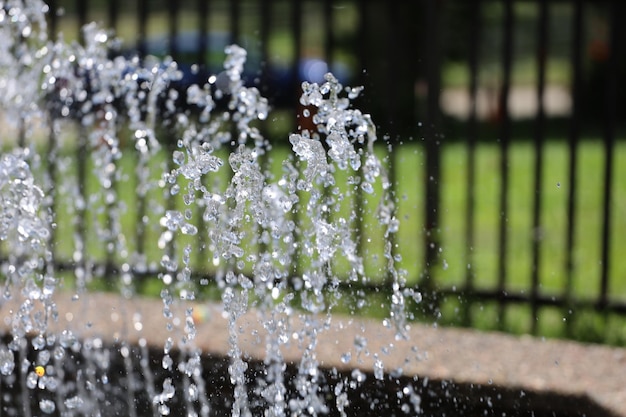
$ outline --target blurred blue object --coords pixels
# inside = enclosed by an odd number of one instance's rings
[[[336,63],[331,67],[321,57],[309,56],[300,58],[296,66],[284,59],[271,59],[264,61],[260,49],[260,40],[244,37],[239,40],[238,45],[246,49],[248,54],[243,76],[244,83],[248,86],[256,86],[274,107],[293,107],[297,102],[300,92],[300,82],[305,81],[322,83],[327,72],[332,72],[339,81],[345,84],[350,81],[350,72],[346,64]],[[175,59],[182,74],[181,78],[174,87],[182,92],[194,84],[202,85],[207,82],[208,78],[222,71],[225,54],[224,50],[231,42],[231,34],[224,32],[213,32],[207,35],[203,42],[199,33],[194,31],[178,33],[173,39],[168,34],[148,38],[142,45],[120,52],[126,56],[137,55],[141,50],[145,55],[160,58],[171,56]]]

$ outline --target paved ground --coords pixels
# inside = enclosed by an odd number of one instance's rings
[[[504,387],[514,395],[549,394],[550,407],[576,412],[581,406],[594,411],[596,416],[626,416],[626,350],[596,345],[586,345],[572,342],[545,340],[494,333],[484,333],[462,329],[438,329],[422,325],[412,325],[409,340],[395,340],[393,333],[379,322],[338,316],[333,318],[330,328],[320,333],[317,358],[324,367],[335,367],[341,370],[359,368],[371,374],[376,358],[382,358],[388,371],[402,369],[405,376],[417,376],[420,380],[451,381],[469,387]],[[59,318],[58,328],[63,329],[69,327],[82,337],[98,335],[105,341],[127,340],[135,343],[143,338],[150,344],[161,347],[166,336],[162,301],[137,298],[127,300],[111,294],[90,294],[73,301],[68,294],[58,296]],[[196,344],[206,352],[225,357],[229,349],[227,323],[219,306],[203,304],[194,307],[197,330]],[[259,325],[255,311],[239,319],[239,337],[243,352],[253,358],[263,358],[265,353],[264,329]],[[181,308],[174,308],[174,333],[181,332],[184,324],[184,314]],[[301,355],[294,342],[283,352],[287,360],[296,362]],[[367,340],[367,345],[360,355],[355,351],[355,340],[361,336]],[[14,308],[5,303],[0,309],[5,325]],[[352,352],[351,360],[345,363],[341,360],[342,353]]]

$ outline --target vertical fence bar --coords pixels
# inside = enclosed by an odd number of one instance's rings
[[[107,12],[107,17],[108,21],[107,23],[108,27],[113,29],[117,31],[118,22],[119,18],[119,4],[118,0],[108,0],[107,7],[108,5]]]
[[[366,85],[366,75],[369,62],[368,59],[368,50],[367,46],[368,42],[368,30],[370,19],[369,20],[368,1],[364,0],[357,2],[359,20],[358,25],[358,37],[361,42],[357,42],[356,48],[359,72],[357,82],[361,85]]]
[[[87,127],[82,123],[82,119],[85,115],[81,112],[78,116],[80,121],[75,155],[77,162],[77,196],[80,201],[76,206],[75,225],[75,237],[76,244],[74,256],[75,264],[74,268],[77,281],[77,288],[79,292],[85,290],[85,286],[88,278],[91,274],[92,265],[88,263],[87,236],[87,207],[88,203],[86,177],[87,179],[87,160],[89,156],[88,149],[88,134]],[[79,39],[84,45],[84,35],[81,28],[87,23],[87,17],[88,1],[77,0],[76,4],[77,12],[77,17],[79,24]]]
[[[539,11],[538,33],[537,44],[537,83],[536,87],[537,109],[535,123],[534,146],[534,195],[532,219],[533,225],[532,243],[531,288],[530,292],[531,302],[531,333],[536,334],[538,327],[538,320],[539,306],[538,301],[539,297],[541,256],[540,255],[542,226],[541,217],[543,172],[544,152],[543,145],[545,138],[545,114],[544,101],[546,70],[546,63],[548,39],[548,28],[549,20],[547,0],[539,0]]]
[[[140,58],[142,59],[146,56],[147,52],[147,22],[149,10],[148,3],[150,2],[147,0],[138,0],[137,9],[137,37],[137,50]]]
[[[104,276],[106,284],[109,288],[113,288],[114,283],[113,280],[119,268],[118,267],[122,261],[115,257],[117,250],[117,235],[121,230],[120,218],[121,214],[118,200],[119,194],[118,180],[114,174],[111,179],[111,189],[116,190],[116,197],[115,201],[106,201],[106,220],[107,232],[106,262]],[[109,0],[107,4],[107,16],[109,28],[117,29],[119,10],[118,0]],[[119,136],[122,130],[122,124],[116,121],[114,131],[119,142],[118,146],[122,147],[122,141]]]
[[[135,176],[137,180],[137,187],[136,191],[137,199],[137,207],[135,220],[136,224],[135,229],[135,236],[136,246],[135,251],[140,265],[144,264],[148,264],[146,256],[146,227],[148,222],[147,213],[147,191],[144,181],[138,179],[148,170],[147,162],[143,156],[133,153],[136,159]]]
[[[329,70],[332,68],[333,58],[333,50],[335,42],[335,37],[333,21],[333,8],[332,6],[333,0],[324,0],[323,5],[323,22],[322,22],[324,29],[324,61],[328,64]]]
[[[49,196],[51,212],[55,217],[57,212],[56,208],[58,197],[56,191],[57,187],[56,183],[57,179],[58,165],[58,142],[55,119],[58,117],[55,110],[51,110],[49,106],[47,112],[49,126],[48,139],[48,150],[47,155],[48,159],[47,172],[49,184],[45,194]],[[49,8],[48,17],[48,36],[50,40],[56,40],[58,29],[58,6],[56,0],[49,0],[47,4]],[[54,276],[54,271],[57,267],[57,234],[55,226],[49,229],[48,245],[51,257],[47,265],[49,272]],[[52,221],[56,223],[57,219],[53,217]]]
[[[146,232],[148,222],[147,211],[147,188],[141,178],[148,169],[145,158],[138,152],[133,152],[136,165],[134,170],[137,183],[136,190],[137,206],[135,220],[136,223],[134,233],[135,245],[136,243],[135,252],[137,259],[137,266],[143,271],[148,263],[146,252],[146,245],[147,241]],[[146,0],[138,0],[136,13],[137,17],[137,37],[135,40],[137,53],[142,60],[147,52],[146,48],[148,5]],[[140,280],[135,279],[135,287],[141,284]],[[143,140],[143,138],[133,137],[132,141]],[[144,110],[142,117],[147,117]]]
[[[229,17],[230,29],[231,43],[238,44],[240,39],[241,34],[240,13],[240,0],[230,0],[229,3],[230,6],[229,11]]]
[[[272,10],[272,0],[259,0],[260,11],[259,16],[260,20],[259,31],[260,42],[261,70],[259,87],[263,96],[268,97],[268,75],[270,71],[270,59],[269,46]],[[261,167],[264,172],[271,172],[268,152],[271,147],[271,139],[269,138],[267,120],[263,120],[260,125],[259,129],[263,138],[263,151],[259,155],[259,162]],[[257,243],[257,250],[260,259],[268,253],[268,244],[261,239]]]
[[[500,168],[501,178],[499,206],[500,210],[499,233],[498,291],[500,300],[498,313],[499,321],[499,326],[502,330],[505,325],[505,306],[508,259],[508,251],[507,232],[508,226],[509,160],[510,125],[509,100],[512,66],[514,21],[513,10],[513,0],[503,0],[504,7],[502,57],[502,84],[500,88],[498,104],[498,115],[500,119]]]
[[[111,181],[111,190],[117,190],[114,199],[109,199],[105,197],[104,206],[105,204],[105,217],[106,239],[102,242],[105,246],[105,261],[104,270],[102,275],[106,288],[110,290],[114,288],[116,278],[119,278],[115,272],[118,268],[116,262],[120,261],[115,259],[116,251],[116,241],[119,230],[118,226],[119,220],[119,196],[117,184],[118,182],[116,177],[113,174],[110,179]],[[116,123],[114,128],[116,137],[119,138],[120,124]],[[108,191],[101,190],[105,196]],[[113,159],[110,163],[117,165]]]
[[[272,93],[268,88],[269,79],[268,75],[271,71],[272,64],[270,58],[269,46],[270,36],[270,31],[272,20],[272,13],[273,9],[272,0],[260,0],[261,13],[260,35],[261,45],[261,62],[262,68],[260,85],[262,94],[267,97]]]
[[[401,37],[405,34],[392,24],[388,26],[387,43],[387,61],[386,76],[388,80],[393,80],[397,75],[395,72],[396,65],[395,64],[398,60],[398,44],[402,41]],[[399,82],[390,83],[387,89],[388,93],[386,94],[387,102],[387,111],[390,116],[391,120],[399,114],[396,110],[398,101],[403,100],[398,97],[397,91]],[[398,7],[396,3],[387,1],[389,22],[397,22],[402,9]],[[389,179],[391,185],[388,192],[395,195],[395,182],[396,174],[395,170],[396,164],[392,163],[387,163]],[[388,127],[392,130],[387,132],[390,136],[391,143],[396,144],[400,142],[398,126],[400,123],[396,120],[393,125]],[[394,277],[389,273],[382,284],[389,288],[393,287]],[[388,238],[391,245],[395,248],[396,242],[396,234],[389,234]],[[362,226],[358,229],[360,232],[360,242],[362,248],[363,246],[363,241],[366,237]],[[359,186],[358,193],[363,194],[362,190]],[[406,124],[409,120],[401,120]],[[401,131],[406,133],[406,128]],[[360,206],[358,210],[362,210]],[[408,103],[404,102],[405,106]],[[361,198],[361,205],[363,199]]]
[[[359,20],[358,27],[358,36],[361,41],[357,42],[356,49],[359,72],[357,82],[361,85],[366,85],[368,70],[369,70],[368,51],[367,46],[368,42],[368,30],[370,23],[370,2],[366,0],[357,2]],[[359,210],[363,205],[361,188],[359,187],[355,193],[353,205],[354,209]],[[364,233],[360,233],[356,236],[357,250],[359,254],[363,254],[364,240]],[[355,216],[354,222],[354,226],[357,231],[362,230],[362,215]]]
[[[259,0],[260,12],[260,23],[259,27],[261,64],[260,84],[261,94],[267,97],[272,92],[268,90],[269,74],[271,70],[270,55],[269,47],[271,31],[273,4],[272,0]],[[262,132],[267,143],[267,124],[265,121],[262,125]],[[264,154],[264,166],[267,167],[267,155]]]
[[[48,183],[45,192],[49,199],[48,207],[52,216],[56,216],[57,210],[56,210],[58,199],[57,189],[58,169],[58,146],[57,127],[55,119],[58,115],[52,114],[52,110],[48,110],[48,121],[49,125],[47,159],[47,179]],[[46,267],[52,275],[57,266],[57,232],[56,227],[49,227],[48,246],[50,249],[50,259],[46,261]],[[56,223],[58,218],[52,218],[51,221]]]
[[[198,17],[198,42],[196,62],[201,68],[206,68],[207,64],[206,57],[209,45],[208,44],[207,39],[209,31],[208,22],[208,12],[210,1],[208,0],[198,0],[196,6]]]
[[[58,4],[57,0],[47,0],[47,4],[49,8],[48,17],[48,35],[51,40],[55,40],[57,38],[58,28]]]
[[[467,199],[465,215],[466,232],[465,237],[465,257],[467,266],[465,276],[465,291],[466,298],[463,310],[462,323],[466,326],[472,325],[472,303],[469,299],[474,291],[474,280],[475,276],[473,264],[473,250],[475,239],[475,192],[476,162],[477,118],[478,67],[479,57],[479,47],[481,39],[482,7],[482,0],[476,0],[471,10],[469,21],[470,26],[468,51],[469,77],[469,87],[470,105],[467,126],[467,172],[466,181]]]
[[[293,0],[291,4],[291,25],[290,30],[293,37],[293,60],[291,63],[292,84],[289,86],[288,97],[293,104],[294,111],[293,112],[294,120],[299,120],[301,110],[298,99],[300,89],[299,72],[299,62],[302,55],[302,0]],[[296,276],[301,276],[301,264],[297,261],[301,258],[302,248],[301,238],[296,237],[296,239],[301,239],[296,242],[297,246],[294,252],[294,264],[292,270]],[[294,221],[300,224],[302,214],[298,213],[294,213]],[[291,132],[295,129],[301,129],[297,121],[296,124],[291,126]]]
[[[434,273],[439,257],[440,238],[439,228],[440,192],[440,163],[441,159],[440,148],[440,137],[438,131],[440,119],[440,112],[439,103],[441,83],[440,48],[439,2],[432,0],[426,0],[426,32],[429,36],[429,40],[426,44],[426,55],[427,59],[426,72],[428,89],[426,107],[426,126],[425,149],[426,162],[425,181],[425,268],[421,283],[421,288],[428,302],[423,304],[427,314],[437,313],[439,302],[435,293],[436,289]]]
[[[136,157],[135,176],[137,180],[137,204],[135,233],[136,247],[135,251],[138,259],[138,267],[144,271],[149,264],[146,247],[148,242],[147,231],[147,226],[149,221],[149,217],[147,213],[148,207],[148,188],[145,183],[144,175],[149,170],[147,161],[143,154],[139,153],[132,153]],[[137,7],[137,32],[136,47],[139,58],[142,59],[147,55],[147,23],[149,11],[148,0],[138,0]],[[135,280],[135,286],[140,286],[145,283],[144,280]],[[144,120],[151,118],[142,111]],[[133,140],[144,140],[143,136],[142,138],[133,138]],[[153,130],[156,126],[150,126]]]
[[[168,52],[175,62],[179,60],[179,41],[178,37],[179,31],[178,17],[179,13],[179,1],[167,1],[168,21],[168,30],[169,44],[168,46],[169,50]]]
[[[385,79],[387,80],[384,99],[385,101],[385,111],[388,116],[388,125],[389,133],[395,141],[400,132],[399,127],[402,121],[398,118],[398,108],[400,97],[398,90],[398,84],[401,80],[400,68],[396,68],[395,62],[398,60],[398,45],[400,41],[400,29],[393,23],[399,21],[401,11],[395,2],[390,1],[385,4],[386,8],[385,12],[389,23],[386,35],[385,55],[387,62],[385,68]],[[432,35],[431,39],[434,43],[437,39],[436,34],[428,32]],[[432,2],[427,0],[429,4]]]
[[[200,73],[207,75],[209,64],[207,60],[209,28],[208,23],[209,0],[198,0],[196,4],[196,9],[198,21],[198,40],[196,62],[198,64]],[[197,271],[203,274],[208,273],[206,266],[208,258],[207,254],[209,245],[207,233],[203,232],[199,232],[196,236],[197,242]],[[198,200],[198,204],[196,204],[196,215],[195,213],[200,231],[207,231],[207,226],[203,216],[204,215],[205,205],[203,200]],[[203,78],[202,82],[208,81]]]
[[[567,337],[572,335],[573,316],[569,311],[573,312],[574,262],[574,250],[577,207],[576,208],[577,192],[578,146],[580,135],[580,129],[582,77],[582,54],[584,29],[583,24],[583,0],[575,0],[572,24],[572,69],[572,82],[571,86],[572,110],[569,122],[569,135],[568,140],[569,166],[567,184],[568,193],[567,200],[567,215],[565,260],[566,294],[566,306],[570,319],[566,321],[565,328]]]
[[[296,109],[296,118],[299,112],[298,102],[298,98],[300,90],[299,69],[299,63],[302,56],[302,0],[292,0],[291,19],[292,23],[291,30],[293,37],[293,62],[291,63],[292,81],[292,85],[290,88],[293,102]]]
[[[87,206],[88,202],[87,197],[86,183],[87,167],[86,159],[88,158],[87,145],[87,139],[88,135],[86,126],[80,123],[75,156],[77,164],[77,196],[78,200],[75,206],[74,226],[75,240],[75,251],[73,257],[75,263],[74,268],[77,281],[77,287],[78,291],[83,291],[86,283],[86,277],[88,273],[87,268],[86,230],[87,224],[86,218],[87,214]]]
[[[230,44],[239,44],[241,35],[240,10],[240,0],[230,0],[228,14],[230,34]],[[237,137],[236,126],[232,123],[230,131],[231,133],[230,152],[232,152],[236,149],[237,145]]]
[[[268,76],[271,71],[271,67],[269,45],[270,41],[272,18],[272,13],[273,9],[272,0],[259,0],[260,12],[260,25],[259,30],[260,42],[261,70],[259,87],[263,96],[268,97],[272,92],[268,90],[269,77]],[[262,123],[263,135],[268,141],[267,133],[266,123]]]
[[[605,165],[603,185],[603,210],[602,237],[600,291],[600,296],[597,307],[602,311],[606,310],[609,294],[609,276],[611,241],[611,193],[613,186],[613,174],[614,158],[613,154],[615,141],[615,129],[617,113],[618,69],[618,58],[621,52],[619,43],[623,9],[621,1],[612,0],[609,6],[610,25],[609,30],[609,54],[606,78],[606,96],[604,124],[604,153]]]
[[[79,25],[79,40],[84,41],[82,29],[87,23],[87,19],[89,7],[89,0],[77,0],[76,5],[77,17]]]

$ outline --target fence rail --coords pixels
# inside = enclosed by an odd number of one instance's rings
[[[302,110],[297,103],[298,89],[306,65],[319,64],[338,72],[347,83],[364,85],[367,92],[358,104],[372,114],[392,151],[389,157],[401,214],[410,219],[410,233],[399,234],[398,244],[414,247],[404,254],[403,266],[410,272],[409,281],[426,294],[422,307],[445,322],[542,334],[553,334],[623,343],[626,339],[620,317],[626,313],[626,273],[624,229],[624,154],[623,143],[625,52],[626,33],[619,19],[624,15],[622,1],[440,1],[348,1],[260,0],[176,2],[120,1],[99,2],[50,0],[49,32],[64,31],[66,38],[77,37],[70,30],[97,18],[127,38],[124,48],[144,56],[151,53],[168,54],[183,64],[198,63],[199,73],[212,70],[221,57],[211,49],[223,44],[217,33],[227,33],[227,42],[243,43],[262,70],[251,77],[279,111],[279,128],[265,126],[279,138],[296,127],[288,123]],[[90,164],[84,142],[75,152],[78,187],[87,194]],[[485,179],[497,185],[489,238],[482,237],[486,223],[480,215],[485,209]],[[152,237],[143,225],[149,209],[139,200],[136,248],[142,254],[144,242]],[[122,274],[125,266],[116,264],[113,250],[105,249],[108,254],[91,267]],[[556,116],[548,101],[547,90],[555,85],[565,94]],[[559,147],[559,177],[546,176],[553,163],[547,149],[555,142]],[[524,145],[530,145],[531,165],[521,170],[514,168]],[[73,227],[87,241],[87,213],[80,212]],[[590,142],[602,162],[590,167],[582,152]],[[588,216],[598,220],[597,234],[581,230]],[[65,254],[57,254],[60,268],[76,269],[77,262],[69,262]],[[347,283],[348,291],[384,291],[371,282],[359,289]],[[529,104],[532,108],[523,119],[514,114],[515,108]],[[592,194],[600,201],[589,201],[588,176],[597,179]],[[60,167],[50,165],[48,175],[56,181],[61,180]],[[546,208],[558,190],[560,205],[549,213]],[[443,98],[453,97],[453,104],[466,103],[458,113]],[[449,158],[455,158],[462,174],[455,174]],[[519,181],[526,183],[523,194],[512,186]],[[487,148],[496,157],[487,161],[483,155]],[[487,177],[482,165],[494,162]],[[484,110],[484,94],[493,98]],[[147,268],[142,274],[155,275],[158,270]],[[519,258],[528,260],[519,272]],[[58,147],[51,133],[51,150]],[[531,92],[528,99],[520,91]]]

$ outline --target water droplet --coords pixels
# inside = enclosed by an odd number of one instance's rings
[[[58,346],[54,349],[53,354],[54,358],[58,361],[62,360],[65,356],[65,350],[62,346]]]
[[[33,346],[35,350],[40,350],[44,348],[45,346],[45,340],[43,336],[41,335],[39,335],[32,339],[32,346]]]
[[[53,413],[55,411],[56,407],[54,402],[50,400],[45,399],[41,399],[39,403],[40,410],[44,413],[49,414]]]
[[[367,193],[372,194],[374,191],[374,189],[371,183],[367,182],[363,182],[361,185],[361,188]]]
[[[50,351],[48,350],[42,350],[37,356],[37,363],[40,365],[47,365],[50,360]]]
[[[15,367],[14,356],[13,352],[4,347],[0,347],[0,373],[3,375],[10,375],[13,371]]]
[[[183,152],[179,151],[174,151],[173,154],[173,162],[178,165],[181,166],[185,163],[185,155]]]
[[[162,365],[163,369],[170,370],[172,366],[173,362],[172,358],[169,356],[171,355],[165,354],[162,360]]]
[[[74,397],[67,398],[64,402],[65,406],[69,409],[74,409],[81,408],[84,403],[83,399],[81,397],[77,396],[72,396]]]
[[[198,398],[198,389],[196,385],[194,384],[190,384],[188,390],[188,399],[191,401],[196,401]]]
[[[384,374],[384,369],[383,362],[379,359],[377,358],[374,363],[374,374],[375,378],[379,380],[383,380]]]
[[[196,235],[198,231],[198,230],[194,225],[187,223],[186,223],[182,225],[180,229],[183,234],[188,235]]]
[[[365,373],[364,373],[358,369],[354,369],[351,373],[351,375],[352,379],[358,383],[361,383],[365,381],[367,377]]]
[[[192,311],[185,302],[195,297],[191,273],[192,264],[201,257],[191,247],[180,250],[189,239],[178,235],[205,235],[202,257],[212,260],[217,291],[221,291],[225,317],[230,321],[230,376],[236,387],[232,415],[250,415],[246,393],[249,371],[237,338],[242,334],[236,322],[254,306],[262,310],[258,317],[276,338],[268,342],[268,363],[277,365],[266,374],[263,398],[274,402],[277,410],[310,415],[327,414],[329,409],[320,393],[320,370],[312,338],[323,325],[316,320],[338,303],[339,267],[350,271],[350,282],[365,280],[366,270],[359,247],[355,218],[377,218],[386,236],[399,230],[385,167],[374,153],[375,123],[350,103],[360,95],[364,87],[344,88],[334,75],[326,74],[320,83],[302,82],[302,115],[317,124],[315,131],[303,130],[288,137],[294,152],[285,159],[282,174],[268,174],[266,153],[272,148],[255,122],[268,117],[268,104],[256,88],[246,88],[242,75],[247,52],[234,44],[227,47],[224,71],[207,79],[212,86],[194,85],[183,91],[171,87],[184,76],[175,61],[149,62],[107,58],[111,36],[92,24],[84,29],[84,44],[53,53],[36,66],[35,59],[57,43],[28,51],[38,26],[23,24],[17,32],[30,39],[24,46],[24,70],[44,68],[36,78],[48,95],[64,79],[58,114],[79,118],[90,145],[88,166],[98,178],[85,197],[77,185],[60,181],[57,196],[70,195],[70,213],[93,221],[94,239],[120,263],[122,294],[131,296],[135,271],[147,272],[161,268],[164,328],[172,335],[164,344],[163,369],[186,373],[189,378],[202,375],[198,358],[190,354],[176,364],[170,355],[174,346],[183,346],[195,337],[196,329]],[[5,224],[14,227],[16,258],[25,258],[24,264],[6,267],[10,275],[19,275],[21,295],[48,308],[58,280],[39,271],[52,259],[46,250],[50,226],[39,218],[44,194],[34,183],[25,159],[0,159],[0,180],[17,178],[14,208],[23,215],[14,222],[0,222],[0,237],[6,233]],[[28,388],[55,388],[55,361],[69,361],[79,352],[94,356],[89,362],[102,369],[81,369],[89,397],[72,396],[62,402],[70,413],[106,395],[95,391],[108,383],[109,352],[98,339],[79,341],[68,328],[46,346],[43,336],[17,341],[14,346],[23,349],[29,342],[37,353],[36,364],[52,373],[38,377],[32,362],[24,363]],[[153,233],[152,226],[160,226],[154,244],[164,252],[154,260],[144,253],[132,254],[126,224],[124,201],[116,185],[131,177],[137,180],[137,196],[147,204],[139,222]],[[82,284],[105,275],[101,268],[92,268],[94,257],[84,236],[75,233],[72,249],[76,280]],[[282,343],[303,346],[303,361],[295,399],[283,381],[285,362],[278,352]],[[173,379],[166,378],[161,393],[155,385],[150,392],[155,409],[165,416],[181,403],[169,401],[176,395]],[[390,328],[402,328],[405,297],[420,295],[394,285],[391,316],[384,323]],[[367,193],[382,192],[379,208],[366,207],[356,215],[345,215],[348,200],[361,190]],[[348,380],[335,386],[336,406],[341,412],[348,403],[346,389],[366,380],[366,373],[355,369]],[[404,282],[402,273],[393,268],[402,259],[388,241],[382,252],[371,257],[390,261],[385,273],[397,282]],[[121,147],[117,135],[118,102],[122,103],[133,146]],[[202,402],[204,384],[188,378],[186,388],[177,390],[189,400]],[[354,356],[369,356],[367,340],[361,336],[354,338],[354,351],[341,354],[341,361],[348,364]],[[5,376],[14,372],[13,352],[0,348],[0,372]],[[18,331],[48,334],[42,319],[27,319]],[[152,124],[166,118],[176,130],[174,139],[155,137],[168,130]],[[164,169],[159,158],[166,140],[177,142]],[[294,328],[278,316],[290,319],[298,306],[305,328]],[[123,150],[138,164],[127,173],[119,161]],[[39,404],[43,413],[58,412],[53,401],[42,400]],[[123,358],[134,358],[135,350],[122,343],[119,351]],[[198,117],[178,108],[181,99],[198,110]],[[226,111],[212,112],[215,99],[226,98]],[[20,98],[34,108],[46,98],[29,96]],[[384,378],[383,362],[376,359],[374,377]],[[137,331],[146,332],[145,322],[139,316],[132,324]],[[366,306],[366,294],[357,294],[357,306]],[[42,172],[41,156],[30,155],[26,160],[38,163]],[[233,171],[210,177],[224,166]],[[222,159],[229,146],[236,148],[226,160]],[[152,197],[155,188],[163,187],[161,197]],[[68,174],[68,164],[57,164]],[[74,389],[56,391],[74,395]],[[184,213],[170,208],[181,207],[185,203]]]

